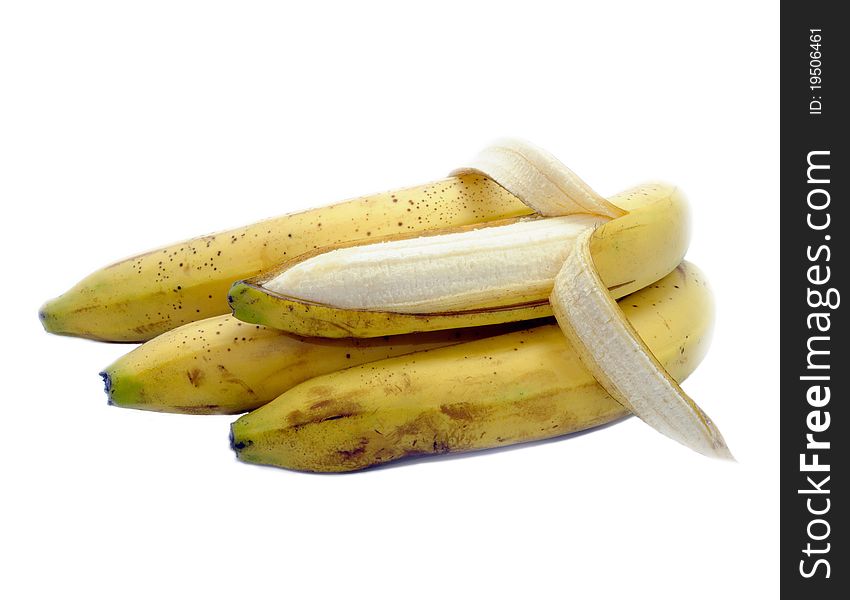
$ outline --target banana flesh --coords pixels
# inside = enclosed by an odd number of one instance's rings
[[[347,309],[360,309],[410,313],[437,312],[497,306],[510,296],[515,303],[523,297],[538,298],[547,294],[552,288],[555,276],[566,258],[575,239],[584,229],[605,223],[607,219],[589,215],[572,215],[567,217],[522,220],[511,224],[481,228],[465,232],[421,237],[339,249],[317,255],[297,264],[266,283],[263,287],[276,293],[311,302]]]
[[[356,470],[410,456],[470,451],[553,437],[607,423],[629,414],[626,409],[607,394],[584,365],[557,325],[552,324],[448,347],[388,359],[320,376],[302,383],[261,408],[240,418],[231,427],[232,445],[240,460],[306,471],[333,472]],[[679,382],[692,373],[707,351],[713,317],[712,299],[702,274],[693,264],[684,263],[662,280],[621,300],[618,305],[666,370]]]
[[[110,404],[126,408],[190,414],[236,414],[255,409],[309,378],[377,360],[488,337],[520,328],[519,324],[461,329],[403,336],[362,339],[341,339],[305,338],[261,326],[244,323],[226,314],[183,326],[160,335],[121,357],[101,373]]]
[[[345,248],[326,247],[309,256],[303,256],[257,278],[235,283],[230,292],[230,301],[235,317],[247,322],[262,324],[302,335],[326,337],[366,337],[492,324],[552,316],[548,298],[557,269],[552,259],[571,247],[534,252],[534,244],[512,242],[485,254],[485,263],[473,265],[471,256],[482,250],[490,229],[478,226],[476,231],[460,228],[431,232],[428,236],[369,245],[350,244]],[[629,213],[613,220],[585,215],[572,215],[559,222],[587,225],[598,225],[592,248],[603,282],[617,299],[661,279],[681,262],[689,243],[689,221],[686,198],[676,187],[660,182],[639,186],[612,197],[610,203]],[[325,296],[306,299],[297,297],[280,284],[293,269],[300,294],[305,286],[324,287]],[[360,279],[380,279],[382,283],[364,291],[373,297],[357,301],[357,278],[345,273],[356,262]],[[425,281],[417,281],[422,269],[409,270],[410,256],[401,261],[390,257],[400,246],[422,263],[428,263],[430,270]],[[418,306],[407,298],[389,299],[390,308],[373,309],[374,304],[388,300],[386,294],[405,288],[419,291]],[[524,264],[513,255],[516,249],[527,249],[532,260],[525,274],[532,276],[522,283]],[[491,225],[494,231],[530,226],[533,222]],[[465,264],[475,267],[476,274],[464,278],[458,274]],[[476,245],[467,248],[451,241],[471,236]],[[534,268],[543,263],[546,277],[534,282]],[[543,218],[533,226],[545,226],[552,219]],[[428,258],[421,255],[427,250],[433,254]],[[317,300],[340,302],[343,306]]]
[[[496,183],[480,174],[467,174],[412,188],[368,196],[333,205],[266,220],[240,228],[192,239],[126,259],[92,273],[62,295],[42,305],[39,315],[45,330],[52,333],[116,342],[142,342],[181,325],[208,317],[228,313],[227,292],[233,281],[254,276],[290,258],[323,246],[354,240],[372,240],[398,232],[413,233],[439,228],[473,224],[531,214],[532,210]]]

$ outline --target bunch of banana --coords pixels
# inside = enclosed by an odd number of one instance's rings
[[[497,143],[444,181],[286,216],[147,253],[96,272],[42,308],[40,315],[47,331],[113,341],[147,341],[102,372],[111,405],[194,414],[234,414],[253,410],[232,424],[231,443],[241,460],[309,471],[349,471],[413,455],[473,450],[550,437],[592,427],[633,413],[664,434],[706,455],[732,458],[716,426],[679,386],[706,352],[712,320],[711,298],[700,271],[682,260],[688,246],[688,213],[685,198],[675,187],[658,183],[639,186],[605,200],[552,156],[528,144],[511,140]]]

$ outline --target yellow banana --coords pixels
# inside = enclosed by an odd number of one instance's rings
[[[525,219],[433,231],[412,240],[403,235],[388,243],[354,242],[326,248],[295,258],[278,269],[249,280],[235,283],[229,293],[234,315],[245,322],[258,323],[302,335],[332,337],[366,337],[492,324],[553,315],[548,298],[556,274],[576,234],[588,226],[598,225],[592,244],[593,255],[603,282],[617,299],[659,280],[677,266],[686,252],[689,235],[688,209],[684,195],[672,185],[657,183],[639,186],[612,197],[610,202],[629,213],[611,220],[582,213],[558,218]],[[494,272],[503,279],[495,284],[479,280],[479,275],[492,278]],[[314,295],[305,299],[305,291]]]
[[[333,340],[318,338],[305,338],[260,326],[244,323],[227,314],[185,325],[160,335],[121,357],[102,372],[110,404],[128,408],[192,414],[235,414],[252,410],[270,401],[295,385],[312,377],[372,361],[482,338],[518,329],[520,325],[483,327],[379,338]]]
[[[355,470],[409,456],[469,451],[553,437],[607,423],[628,413],[602,389],[581,361],[556,324],[543,326],[448,347],[383,360],[313,378],[291,389],[267,405],[238,419],[231,427],[231,443],[240,460],[300,470],[330,472]],[[662,280],[619,301],[628,320],[671,376],[680,382],[692,372],[707,351],[713,317],[712,299],[699,269],[685,262]]]
[[[435,228],[471,224],[528,214],[532,211],[506,190],[480,174],[467,174],[408,189],[372,195],[334,205],[271,219],[236,229],[192,239],[126,259],[91,274],[65,293],[41,306],[40,319],[48,332],[107,341],[140,342],[189,322],[229,312],[226,299],[228,290],[233,281],[253,276],[288,259],[321,246],[359,239],[372,239],[398,232],[419,232]]]

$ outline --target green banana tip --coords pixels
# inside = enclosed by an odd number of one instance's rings
[[[240,279],[232,282],[228,290],[227,297],[227,302],[232,308],[234,303],[236,300],[236,296],[240,295],[240,290],[244,287],[245,281]]]
[[[239,439],[238,441],[233,427],[237,424],[235,422],[230,425],[230,437],[229,435],[231,449],[237,454],[237,457],[239,457],[242,450],[247,447],[253,445],[253,441],[249,439],[245,440]]]
[[[46,301],[38,310],[38,316],[44,330],[48,333],[59,335],[64,335],[75,336],[79,335],[74,329],[73,324],[69,322],[67,309],[61,302],[61,297]]]
[[[48,301],[43,304],[39,309],[38,313],[39,319],[45,331],[51,333],[55,333],[55,318],[49,309],[50,302]]]

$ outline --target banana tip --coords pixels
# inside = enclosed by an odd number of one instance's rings
[[[55,331],[54,324],[55,319],[49,310],[49,303],[45,303],[39,308],[38,315],[40,321],[45,331],[52,333]]]
[[[734,455],[732,454],[730,449],[724,445],[719,451],[718,456],[721,460],[723,460],[734,463],[738,462]]]
[[[46,302],[38,309],[38,317],[44,330],[48,333],[59,335],[76,335],[72,326],[69,330],[69,325],[67,316],[67,312],[61,304],[58,304],[58,298]]]
[[[241,451],[245,448],[252,445],[253,441],[249,439],[247,440],[237,440],[236,436],[234,432],[234,424],[231,424],[230,431],[230,446],[233,451],[239,456]]]
[[[103,371],[98,374],[103,380],[104,390],[107,395],[107,402],[110,406],[114,405],[112,397],[112,389],[113,389],[111,376],[107,371]]]

